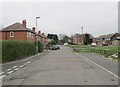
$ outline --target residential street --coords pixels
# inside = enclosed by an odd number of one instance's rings
[[[11,70],[9,70],[10,66],[3,66],[3,70],[5,71],[7,70],[12,73],[8,73],[6,76],[5,73],[2,80],[3,85],[118,85],[118,78],[114,76],[113,75],[113,74],[117,75],[117,64],[118,66],[117,61],[112,60],[103,58],[95,54],[87,53],[81,53],[79,54],[74,52],[73,53],[71,48],[65,46],[61,46],[61,49],[59,50],[54,50],[50,51],[44,55],[41,56],[39,55],[26,61],[26,63],[27,64],[23,66],[25,67],[21,67],[21,64],[24,64],[25,62],[19,63],[15,68],[16,64],[10,67],[13,67]],[[97,66],[97,64],[104,68],[108,70],[109,71],[106,71],[103,69]],[[96,63],[96,65],[86,59],[87,58],[91,60]],[[110,73],[108,72],[112,72],[112,74]],[[11,72],[12,69],[13,72]]]

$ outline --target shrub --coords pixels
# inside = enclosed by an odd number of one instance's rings
[[[9,40],[11,41],[5,40],[7,41],[2,41],[2,62],[6,62],[15,60],[28,56],[32,55],[36,53],[35,43],[33,42],[21,41],[17,41]]]

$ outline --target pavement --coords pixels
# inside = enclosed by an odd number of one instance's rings
[[[94,54],[77,53],[73,52],[72,53],[72,49],[68,47],[62,45],[60,50],[53,50],[48,52],[41,56],[42,55],[38,55],[33,57],[26,61],[24,61],[20,64],[17,63],[19,63],[18,61],[15,65],[13,64],[3,65],[3,67],[4,71],[8,70],[9,72],[5,73],[0,76],[0,79],[2,79],[2,84],[5,85],[118,85],[117,68],[116,69],[117,63],[117,61],[112,62],[108,63],[108,61],[112,61],[113,60],[108,60],[106,59],[104,57],[102,61],[101,59],[103,58],[98,55]],[[101,67],[98,67],[98,65],[101,66]],[[7,66],[12,66],[12,68],[10,67]],[[104,68],[101,68],[102,66]],[[87,59],[90,58],[89,60]],[[99,58],[98,60],[96,59]],[[104,62],[104,58],[105,60]],[[92,61],[89,61],[90,60]],[[23,65],[25,66],[22,66]]]

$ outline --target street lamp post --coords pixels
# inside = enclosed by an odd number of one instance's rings
[[[36,50],[37,54],[38,52],[38,44],[37,39],[38,41],[37,37],[37,33],[35,34],[36,36],[35,35],[36,40],[35,38]],[[40,17],[36,17],[36,32],[38,32],[37,27],[37,19],[41,18]]]
[[[83,26],[81,26],[82,36],[82,45],[84,45],[84,39],[83,30]]]
[[[37,31],[37,19],[41,18],[40,17],[36,17],[36,33]]]

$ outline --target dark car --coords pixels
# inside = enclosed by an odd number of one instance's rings
[[[60,46],[56,45],[53,45],[52,48],[52,50],[56,50],[60,49]]]
[[[109,46],[107,45],[109,44],[106,43],[102,44],[102,46]]]

